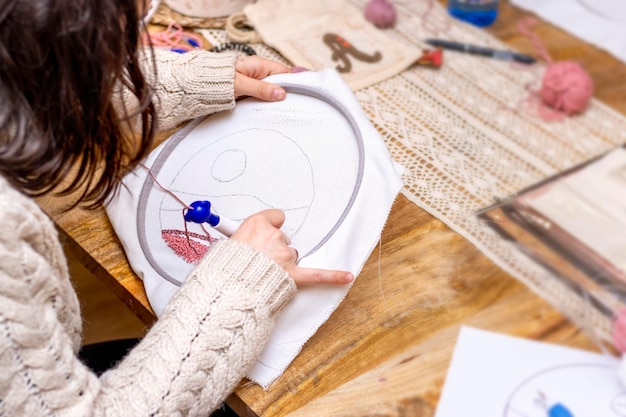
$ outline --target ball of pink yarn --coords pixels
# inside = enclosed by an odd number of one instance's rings
[[[569,115],[581,112],[585,110],[593,94],[593,82],[589,75],[578,63],[571,61],[564,61],[554,63],[548,66],[544,75],[539,93],[542,102],[548,106]]]
[[[387,28],[393,26],[396,20],[396,11],[394,5],[387,0],[370,0],[365,7],[365,18],[374,25],[380,28]]]

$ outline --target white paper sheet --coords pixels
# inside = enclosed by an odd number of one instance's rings
[[[626,62],[626,2],[622,0],[511,0],[512,4],[535,13],[542,18],[560,27],[585,41],[609,52],[622,61]]]
[[[620,383],[618,377],[618,360],[610,356],[519,338],[471,328],[463,327],[460,333],[435,417],[457,417],[462,416],[485,417],[626,417],[626,390]]]

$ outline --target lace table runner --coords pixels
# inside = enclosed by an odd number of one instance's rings
[[[584,297],[571,290],[476,218],[474,212],[528,186],[626,142],[626,118],[595,99],[583,114],[555,122],[543,121],[533,109],[529,91],[538,87],[544,68],[539,64],[527,67],[499,60],[446,51],[443,66],[437,69],[415,66],[388,80],[356,92],[359,102],[383,137],[393,158],[405,167],[403,195],[466,238],[500,266],[583,327],[606,340],[610,340],[611,320],[585,302]],[[426,48],[421,40],[436,37],[507,49],[503,43],[485,31],[452,19],[438,2],[425,1],[394,1],[398,14],[397,25],[385,32],[393,39]],[[276,52],[261,45],[253,45],[259,55],[278,60],[282,59]],[[225,42],[225,35],[218,31],[203,31],[204,35],[212,42]],[[361,9],[367,0],[352,0]]]

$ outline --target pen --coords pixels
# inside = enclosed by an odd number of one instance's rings
[[[530,64],[536,62],[536,59],[531,56],[513,52],[506,50],[500,50],[479,46],[439,39],[427,39],[425,42],[433,46],[442,48],[452,50],[505,60],[513,60],[521,63]]]

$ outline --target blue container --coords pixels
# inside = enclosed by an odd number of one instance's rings
[[[449,14],[459,19],[470,23],[476,26],[483,27],[487,26],[493,23],[497,17],[498,13],[498,6],[499,0],[448,0],[447,5]]]

